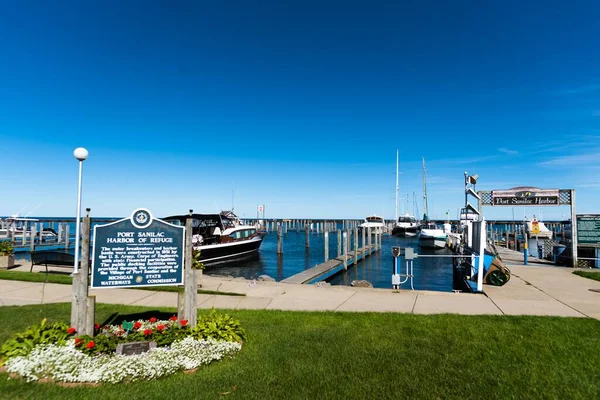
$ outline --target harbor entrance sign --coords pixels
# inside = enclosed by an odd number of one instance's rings
[[[519,187],[507,190],[492,190],[492,206],[559,206],[559,189],[542,189],[530,187]]]
[[[141,208],[134,211],[129,218],[103,225],[94,226],[91,284],[91,288],[114,288],[177,285],[183,285],[184,267],[184,227],[173,225],[158,219],[154,219],[149,210]]]
[[[578,266],[578,227],[579,223],[573,223],[576,219],[575,194],[575,189],[542,189],[534,187],[524,186],[505,190],[477,191],[476,196],[478,200],[477,213],[481,215],[483,206],[509,206],[513,207],[524,206],[569,206],[571,219],[571,249],[574,268]],[[586,240],[592,240],[595,234],[590,231]],[[532,230],[537,228],[532,224]],[[587,227],[592,224],[584,224]],[[468,178],[465,172],[466,179]],[[469,193],[467,189],[466,194]]]

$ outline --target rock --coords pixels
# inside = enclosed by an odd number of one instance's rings
[[[328,282],[324,281],[318,281],[320,282],[316,282],[315,285],[317,287],[327,287],[332,285]]]
[[[277,281],[273,278],[267,275],[261,275],[255,280],[260,281],[275,282]]]
[[[351,282],[351,286],[354,287],[358,287],[373,288],[373,285],[369,282],[365,280],[355,280]]]

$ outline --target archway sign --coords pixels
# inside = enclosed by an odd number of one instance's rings
[[[571,233],[572,249],[573,267],[577,266],[578,257],[577,252],[577,225],[575,205],[575,189],[543,189],[532,187],[518,187],[506,190],[478,191],[479,196],[478,209],[481,214],[483,206],[490,206],[499,207],[506,206],[510,207],[521,206],[533,206],[537,207],[544,206],[552,206],[569,205],[571,213]]]

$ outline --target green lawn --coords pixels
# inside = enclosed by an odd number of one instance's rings
[[[62,273],[48,273],[15,271],[0,270],[0,280],[10,280],[34,282],[42,282],[60,284],[66,284],[70,285],[72,283],[72,279],[70,275]],[[174,286],[155,286],[151,287],[139,287],[134,289],[140,290],[144,290],[170,292],[176,292],[184,290],[180,287]],[[198,289],[198,293],[203,294],[212,294],[236,296],[245,296],[245,294]]]
[[[94,387],[63,388],[52,384],[28,384],[20,380],[9,380],[6,374],[0,375],[0,391],[2,398],[17,399],[186,399],[209,398],[298,399],[347,398],[368,399],[391,398],[478,398],[495,399],[518,398],[600,398],[600,321],[592,319],[536,317],[434,315],[430,316],[384,313],[284,312],[262,311],[230,311],[231,315],[241,320],[249,336],[240,355],[204,368],[192,375],[180,374],[156,381]],[[0,307],[0,342],[45,316],[52,320],[68,320],[70,304],[53,304],[40,306]],[[98,322],[106,322],[117,311],[123,319],[135,313],[157,314],[158,310],[136,307],[99,304],[97,310]],[[161,309],[170,316],[174,309]]]
[[[575,274],[579,276],[595,280],[600,281],[600,271],[596,272],[592,271],[587,271],[578,270],[573,272],[573,274]]]

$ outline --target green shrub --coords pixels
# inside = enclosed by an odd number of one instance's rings
[[[8,256],[13,255],[14,251],[12,244],[8,241],[0,241],[0,256]]]
[[[246,339],[246,335],[244,330],[241,326],[240,321],[233,318],[226,314],[217,314],[214,310],[208,315],[200,317],[196,326],[192,331],[192,336],[196,339],[212,338],[218,340],[224,340],[232,342],[240,342]]]
[[[17,356],[24,356],[30,353],[35,346],[42,344],[64,344],[67,339],[76,332],[73,331],[69,332],[69,326],[61,322],[57,322],[53,324],[48,324],[46,319],[43,319],[40,324],[29,327],[26,331],[17,334],[12,338],[6,341],[0,349],[0,356],[5,359]]]

